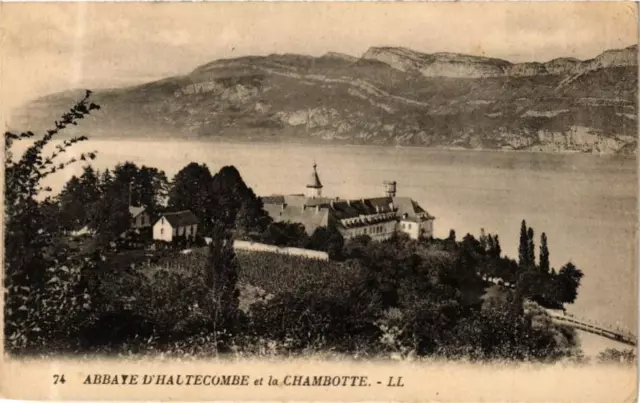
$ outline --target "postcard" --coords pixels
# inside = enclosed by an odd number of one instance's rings
[[[142,3],[54,2],[50,3],[0,3],[0,118],[4,129],[2,350],[0,397],[23,400],[236,401],[632,402],[637,398],[638,256],[638,4],[627,2],[342,2],[148,2]]]

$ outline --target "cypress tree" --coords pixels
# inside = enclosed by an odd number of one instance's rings
[[[238,278],[237,263],[235,253],[233,247],[233,240],[230,233],[221,222],[217,222],[214,226],[211,237],[212,241],[209,248],[209,259],[205,274],[205,282],[212,291],[216,302],[216,316],[214,320],[216,327],[219,323],[228,330],[232,330],[239,303],[239,293],[236,286]]]
[[[498,235],[496,234],[494,237],[494,241],[493,252],[496,257],[500,257],[501,253],[502,252]]]
[[[535,252],[534,233],[533,229],[529,226],[527,233],[527,259],[528,267],[530,268],[534,268],[535,266]]]
[[[521,268],[525,268],[529,266],[528,257],[529,257],[528,248],[528,238],[526,222],[525,220],[522,220],[521,226],[519,247],[518,252],[519,250],[519,264]]]
[[[545,233],[541,234],[540,244],[539,263],[541,271],[548,273],[550,268],[549,259],[549,252],[547,242],[547,237]]]

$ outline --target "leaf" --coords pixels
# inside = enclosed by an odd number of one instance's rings
[[[50,283],[55,283],[60,281],[60,279],[56,276],[52,277],[47,283],[49,284]]]

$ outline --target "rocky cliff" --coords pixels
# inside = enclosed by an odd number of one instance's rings
[[[94,100],[103,106],[98,117],[92,117],[81,128],[96,136],[196,137],[232,141],[285,141],[444,147],[562,152],[619,153],[635,152],[637,125],[637,45],[624,49],[607,51],[588,61],[564,58],[534,63],[512,63],[498,59],[448,53],[425,54],[404,48],[373,47],[360,58],[331,52],[319,57],[286,54],[219,60],[197,67],[192,73],[133,87],[94,92]],[[72,103],[77,93],[68,92],[37,99],[17,112],[11,122],[13,128],[40,130]]]

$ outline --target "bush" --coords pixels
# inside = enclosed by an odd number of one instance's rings
[[[619,350],[614,348],[608,348],[604,351],[598,355],[598,361],[602,363],[617,363],[632,364],[636,362],[637,358],[634,349]]]
[[[6,318],[5,323],[6,347],[9,352],[18,352],[32,354],[44,353],[56,351],[65,352],[71,352],[77,350],[80,346],[78,335],[82,330],[93,325],[94,318],[94,308],[93,301],[82,276],[82,266],[76,264],[68,266],[52,266],[46,270],[45,283],[42,287],[10,286],[5,290],[5,310]]]

